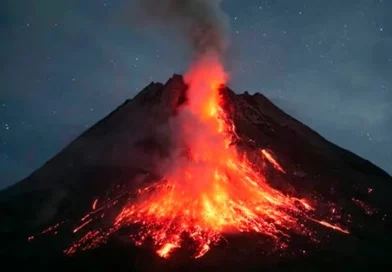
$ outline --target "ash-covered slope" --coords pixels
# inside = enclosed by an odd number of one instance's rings
[[[204,270],[221,268],[226,270],[259,269],[263,268],[293,270],[306,268],[320,270],[335,267],[345,269],[359,267],[364,264],[388,264],[392,253],[391,241],[392,179],[387,173],[365,160],[329,142],[312,130],[286,114],[261,94],[236,94],[227,88],[222,90],[226,103],[225,107],[233,121],[242,141],[235,144],[240,148],[249,152],[261,148],[268,148],[274,151],[286,172],[285,179],[273,172],[267,177],[272,186],[284,192],[325,202],[325,209],[330,209],[329,203],[334,202],[349,226],[350,234],[345,236],[322,229],[328,239],[328,244],[303,245],[307,253],[291,252],[277,255],[263,251],[263,246],[250,244],[249,237],[234,237],[229,246],[223,246],[202,259],[197,261],[178,256],[175,262],[161,260],[149,251],[126,244],[120,239],[112,241],[100,249],[81,254],[71,260],[64,258],[65,264],[87,264],[92,268],[104,268],[108,271],[133,269],[148,271],[180,269],[187,270]],[[175,75],[166,84],[152,83],[131,100],[127,101],[113,112],[84,133],[57,155],[28,177],[0,193],[0,255],[25,260],[24,269],[31,269],[31,263],[38,264],[41,270],[49,267],[55,259],[58,263],[62,247],[72,239],[72,235],[57,234],[43,242],[29,243],[26,238],[57,222],[65,221],[70,224],[89,210],[94,200],[118,189],[132,191],[141,183],[155,178],[157,166],[162,158],[166,157],[171,140],[168,132],[167,123],[170,117],[176,114],[177,107],[186,100],[186,87],[181,76]]]

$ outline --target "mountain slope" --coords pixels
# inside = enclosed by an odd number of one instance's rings
[[[300,197],[311,198],[326,205],[320,212],[320,216],[326,215],[331,203],[335,203],[343,218],[349,225],[350,235],[343,236],[328,230],[320,230],[330,242],[313,245],[298,237],[296,243],[308,254],[286,253],[284,257],[268,252],[268,245],[252,244],[255,239],[251,236],[230,237],[229,246],[222,246],[199,261],[190,260],[181,255],[175,257],[175,264],[161,260],[148,250],[133,247],[118,237],[99,249],[81,254],[72,259],[65,258],[65,264],[92,264],[97,268],[113,270],[115,263],[122,262],[117,269],[156,270],[205,270],[224,266],[226,270],[271,268],[281,270],[297,269],[308,266],[313,269],[328,269],[343,262],[342,270],[364,263],[387,263],[392,254],[391,234],[392,178],[385,172],[362,158],[327,141],[321,136],[282,111],[261,94],[236,94],[227,87],[221,91],[226,100],[225,108],[236,127],[236,131],[242,140],[235,144],[242,150],[251,154],[264,147],[274,151],[286,172],[286,178],[268,171],[268,179],[272,186],[288,194],[294,193]],[[0,236],[1,240],[0,253],[9,257],[36,263],[43,270],[42,259],[46,264],[45,268],[62,258],[61,251],[73,236],[60,234],[42,242],[27,243],[28,237],[57,222],[67,221],[71,225],[90,209],[94,200],[116,190],[134,191],[140,184],[159,178],[159,162],[168,155],[171,140],[168,125],[171,116],[176,115],[178,106],[186,101],[186,86],[181,76],[175,75],[166,84],[152,83],[136,96],[126,102],[71,143],[66,148],[27,178],[0,193]]]

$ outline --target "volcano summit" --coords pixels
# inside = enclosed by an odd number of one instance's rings
[[[329,142],[310,129],[286,114],[261,94],[236,94],[226,86],[226,75],[213,58],[206,58],[195,65],[185,77],[175,75],[165,84],[153,83],[84,133],[43,166],[25,179],[0,193],[1,211],[1,254],[11,260],[18,259],[18,269],[35,270],[74,269],[84,267],[96,270],[112,271],[125,270],[147,271],[254,270],[266,269],[284,271],[308,268],[312,270],[341,270],[365,268],[364,264],[387,266],[392,253],[391,238],[392,180],[389,175],[369,162]]]

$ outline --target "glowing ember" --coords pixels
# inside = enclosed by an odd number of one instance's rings
[[[313,220],[316,222],[324,226],[335,230],[346,234],[349,234],[349,231],[340,227],[333,225],[325,221],[321,221]]]
[[[285,173],[285,172],[278,162],[274,159],[272,155],[268,151],[263,149],[262,152],[263,155],[274,167],[275,168],[280,171],[284,173]]]
[[[368,215],[372,215],[376,213],[377,211],[377,210],[373,208],[364,202],[358,199],[354,198],[352,198],[352,201],[359,207]]]
[[[98,202],[98,199],[95,199],[92,206],[92,210],[95,210]]]
[[[175,156],[172,164],[167,169],[162,180],[138,190],[139,198],[124,206],[116,218],[113,226],[102,233],[90,230],[77,242],[65,251],[66,254],[74,254],[78,249],[83,250],[95,247],[109,235],[127,226],[139,226],[139,231],[130,237],[138,247],[145,243],[147,239],[152,239],[157,255],[166,258],[175,250],[182,247],[184,236],[193,241],[194,257],[199,258],[206,254],[226,233],[247,232],[259,233],[276,241],[289,237],[289,230],[304,235],[313,235],[301,222],[308,220],[312,220],[324,226],[344,233],[348,231],[324,221],[318,221],[309,217],[308,212],[315,210],[308,200],[285,195],[269,185],[260,168],[252,164],[245,155],[240,155],[232,143],[240,139],[236,133],[234,124],[222,107],[224,101],[219,91],[221,85],[226,83],[227,77],[217,57],[208,55],[193,66],[186,77],[188,88],[188,103],[180,108],[176,121],[179,125],[175,132],[181,143],[173,153],[182,155]],[[96,213],[106,205],[115,205],[111,201],[101,204],[101,208],[97,209],[98,198],[93,202],[92,211],[83,218],[81,224],[72,231],[77,232],[91,223]],[[260,149],[261,156],[282,173],[286,172],[273,156],[271,151]]]
[[[73,232],[76,233],[77,232],[87,225],[92,222],[93,219],[89,219],[89,220],[82,224],[76,228],[75,228]]]
[[[170,243],[166,243],[161,249],[157,250],[157,254],[162,257],[164,258],[168,257],[171,251],[175,248],[177,248],[181,247],[177,244]]]

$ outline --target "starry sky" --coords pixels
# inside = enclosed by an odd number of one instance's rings
[[[173,73],[183,73],[189,64],[190,56],[182,40],[171,32],[153,28],[131,27],[128,9],[130,0],[62,0],[52,1],[2,0],[0,7],[0,189],[10,185],[25,177],[58,152],[81,133],[113,110],[126,99],[131,98],[151,81],[165,82]],[[238,92],[262,92],[284,110],[309,126],[331,141],[350,150],[392,173],[392,16],[392,1],[386,0],[262,0],[223,0],[223,8],[230,18],[230,30],[231,44],[229,57],[230,87]]]

